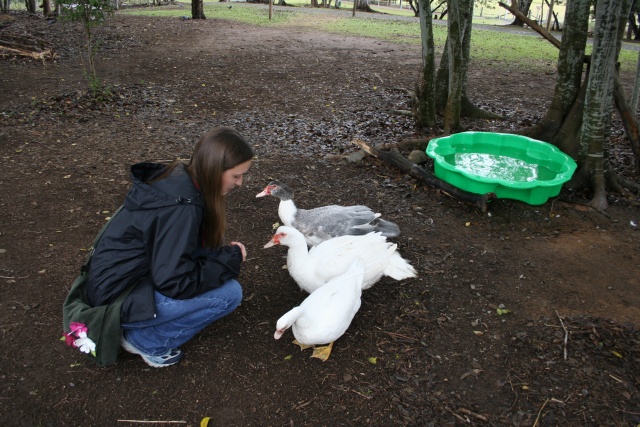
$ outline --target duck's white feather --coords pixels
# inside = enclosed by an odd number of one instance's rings
[[[379,233],[371,233],[361,236],[341,236],[322,242],[308,250],[303,234],[296,229],[288,226],[280,226],[266,248],[277,244],[288,246],[287,261],[287,267],[291,276],[302,289],[309,293],[313,293],[332,279],[344,273],[356,259],[361,259],[364,264],[364,276],[362,288],[367,289],[379,280],[384,275],[400,280],[416,276],[416,271],[397,251],[397,245],[386,241],[386,238]]]
[[[355,259],[344,273],[332,279],[324,286],[308,296],[302,303],[285,314],[278,320],[274,336],[277,340],[290,326],[297,341],[302,344],[309,345],[318,345],[331,343],[341,337],[347,330],[360,307],[361,303],[362,282],[364,278],[364,264],[361,260]]]

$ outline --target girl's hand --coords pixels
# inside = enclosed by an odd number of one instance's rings
[[[243,263],[246,259],[247,254],[245,246],[242,243],[233,241],[229,243],[232,245],[235,245],[239,247],[240,247],[243,259]]]

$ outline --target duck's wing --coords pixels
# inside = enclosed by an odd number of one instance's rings
[[[360,259],[364,262],[364,281],[370,285],[381,277],[385,268],[388,249],[391,245],[381,233],[370,233],[363,236],[341,236],[322,242],[309,250],[309,257],[313,259],[316,277],[320,280],[326,282],[345,272],[355,260]]]
[[[293,326],[296,339],[305,344],[327,344],[334,341],[344,334],[350,325],[361,304],[361,290],[364,273],[364,264],[358,260],[351,264],[345,273],[336,277],[307,297],[300,305],[304,313]]]
[[[346,206],[330,205],[311,209],[298,209],[296,215],[293,225],[303,233],[307,238],[308,244],[310,239],[314,242],[320,242],[335,237],[346,235],[355,235],[368,234],[367,225],[380,216],[380,214],[375,213],[369,208],[365,206]]]

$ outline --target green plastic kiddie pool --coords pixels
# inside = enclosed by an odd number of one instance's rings
[[[497,198],[506,198],[518,200],[533,205],[539,205],[544,203],[550,198],[558,195],[563,184],[569,180],[575,171],[577,166],[574,160],[551,144],[519,135],[485,132],[464,132],[430,140],[426,154],[434,159],[434,170],[436,177],[466,191],[481,194],[491,192],[495,193]]]

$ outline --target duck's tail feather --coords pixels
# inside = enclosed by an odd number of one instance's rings
[[[417,273],[414,267],[397,252],[395,252],[389,257],[389,262],[387,266],[384,271],[384,274],[396,280],[401,280],[416,277]]]
[[[382,219],[378,219],[373,223],[375,231],[381,232],[383,236],[388,237],[396,237],[400,235],[400,230],[399,226],[395,223],[387,220]]]
[[[376,218],[375,220],[369,223],[354,226],[349,229],[348,232],[351,235],[358,235],[367,234],[371,232],[379,232],[384,236],[390,238],[396,237],[400,235],[400,231],[399,226],[395,223],[380,218]]]

